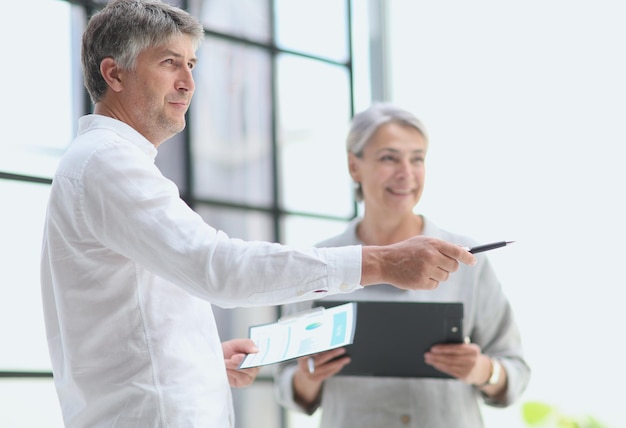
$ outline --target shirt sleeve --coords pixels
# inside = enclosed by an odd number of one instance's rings
[[[486,404],[496,407],[506,407],[517,401],[526,388],[530,378],[530,369],[524,358],[523,353],[520,333],[514,318],[513,308],[505,295],[493,269],[486,258],[479,275],[477,293],[475,310],[481,315],[476,316],[477,323],[474,330],[472,339],[481,345],[482,352],[499,361],[507,372],[507,392],[501,400],[494,400],[481,392]]]
[[[250,242],[232,238],[210,226],[181,199],[175,184],[163,176],[153,162],[132,145],[113,141],[91,156],[87,168],[83,169],[82,214],[86,226],[94,237],[120,256],[133,260],[138,265],[202,298],[224,307],[279,304],[324,297],[331,294],[348,293],[361,287],[361,246],[334,248],[296,248],[269,242]]]

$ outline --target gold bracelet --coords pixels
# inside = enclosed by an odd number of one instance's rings
[[[491,366],[491,371],[489,379],[484,383],[479,386],[493,385],[498,383],[500,378],[502,369],[501,365],[496,359],[490,358]]]

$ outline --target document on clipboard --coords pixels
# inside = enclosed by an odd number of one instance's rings
[[[357,301],[357,307],[359,318],[352,345],[346,346],[347,355],[351,356],[351,362],[343,367],[337,375],[344,376],[416,377],[421,378],[450,378],[450,376],[425,363],[423,354],[434,345],[441,343],[460,343],[464,342],[463,325],[463,302],[408,302],[380,301]],[[321,300],[314,303],[326,307],[326,312],[336,305],[340,305],[345,302]]]
[[[355,302],[349,302],[329,308],[318,307],[282,318],[274,323],[251,326],[249,330],[249,336],[255,343],[259,350],[258,353],[247,355],[238,368],[242,369],[272,364],[352,344],[356,327],[357,307]]]

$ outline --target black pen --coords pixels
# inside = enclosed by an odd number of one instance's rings
[[[495,242],[493,243],[480,245],[469,248],[468,247],[464,247],[466,250],[473,254],[474,254],[494,249],[506,246],[507,245],[514,243],[516,241],[498,241],[500,242]]]

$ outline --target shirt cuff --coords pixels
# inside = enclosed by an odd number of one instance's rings
[[[350,246],[330,248],[320,248],[324,253],[325,259],[327,260],[328,274],[328,294],[349,293],[361,288],[362,258],[362,248],[359,244]]]

